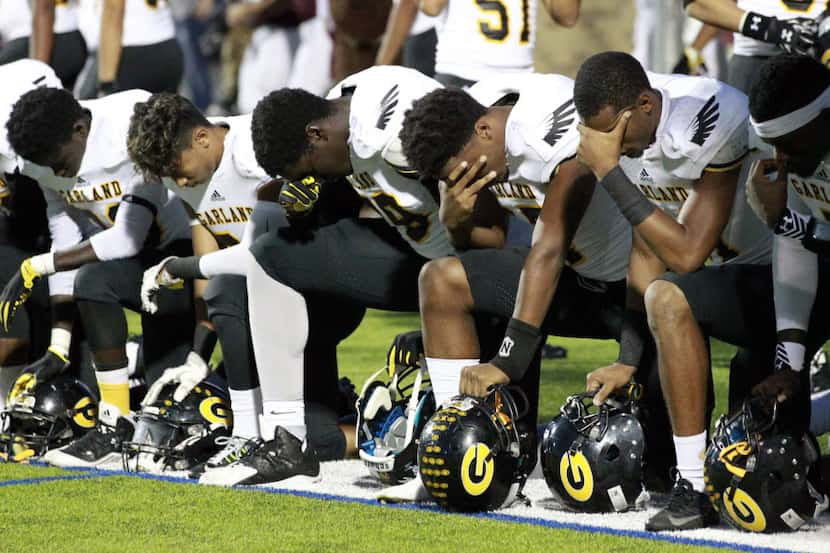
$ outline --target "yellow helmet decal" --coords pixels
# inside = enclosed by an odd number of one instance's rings
[[[763,532],[766,528],[766,520],[763,512],[755,500],[743,490],[739,488],[732,494],[732,488],[730,487],[723,492],[723,502],[728,514],[732,520],[746,530],[753,532]]]
[[[97,410],[95,405],[89,396],[83,396],[74,406],[75,413],[73,417],[73,421],[82,428],[92,428],[95,426],[97,417]]]
[[[583,453],[579,451],[574,452],[573,455],[570,451],[560,459],[560,476],[563,486],[568,494],[577,501],[584,502],[588,501],[592,497],[594,486],[593,475],[589,464]]]
[[[718,456],[719,460],[729,472],[739,478],[743,478],[746,473],[745,469],[733,464],[736,458],[740,456],[748,456],[751,452],[751,445],[746,441],[739,441],[723,449]]]
[[[468,448],[463,457],[461,467],[461,476],[462,484],[466,492],[472,496],[478,496],[484,493],[490,486],[492,482],[495,470],[494,461],[489,448],[486,444],[480,443],[476,443]]]
[[[212,423],[230,426],[232,422],[232,413],[229,406],[225,400],[219,397],[211,396],[201,401],[199,408],[201,415],[207,420]]]

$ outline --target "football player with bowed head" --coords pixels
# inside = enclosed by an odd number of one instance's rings
[[[79,103],[70,92],[55,88],[38,88],[23,95],[14,106],[7,124],[9,143],[17,155],[21,173],[37,181],[46,200],[53,251],[26,258],[0,295],[0,322],[7,326],[41,277],[48,277],[52,304],[52,342],[45,356],[25,369],[14,386],[27,390],[66,368],[74,309],[76,304],[90,347],[101,396],[99,425],[75,443],[47,453],[45,461],[62,466],[95,466],[120,458],[120,443],[132,435],[126,350],[127,328],[124,306],[139,312],[141,279],[144,269],[173,254],[185,254],[191,251],[187,215],[180,201],[156,178],[144,178],[128,156],[125,140],[134,103],[146,100],[150,93],[129,90],[100,100]],[[181,364],[190,347],[192,335],[181,321],[193,319],[192,297],[184,290],[166,293],[155,316],[142,315],[145,362],[150,382],[167,367]]]
[[[770,370],[775,339],[770,273],[771,233],[749,210],[740,173],[748,152],[746,95],[709,78],[647,74],[631,55],[608,51],[588,58],[577,73],[574,98],[581,119],[579,156],[592,170],[648,249],[655,253],[658,263],[644,266],[632,255],[630,272],[644,271],[650,281],[644,297],[648,325],[642,311],[628,310],[618,362],[590,373],[587,387],[599,390],[595,400],[602,401],[611,389],[627,385],[640,362],[649,327],[657,345],[660,382],[671,421],[679,477],[674,484],[671,502],[645,524],[648,530],[682,530],[716,524],[717,515],[703,492],[703,453],[706,447],[707,396],[711,388],[707,340],[710,335],[741,347],[732,364],[730,403],[738,406],[753,385],[761,380]]]

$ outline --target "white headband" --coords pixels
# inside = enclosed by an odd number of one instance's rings
[[[814,119],[826,108],[830,107],[830,87],[827,87],[820,95],[807,105],[796,110],[778,117],[760,123],[750,116],[751,123],[757,135],[762,138],[776,138],[788,134],[801,128]]]

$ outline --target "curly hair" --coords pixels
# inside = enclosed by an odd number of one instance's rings
[[[131,117],[127,140],[128,153],[132,160],[142,172],[156,176],[167,177],[175,175],[178,168],[182,152],[190,147],[193,128],[200,127],[209,127],[212,123],[188,100],[174,93],[163,92],[152,95],[146,102],[136,103]]]
[[[766,61],[762,66],[754,85],[749,92],[749,109],[752,116],[756,121],[766,121],[792,112],[807,105],[820,95],[830,84],[830,70],[813,58],[792,54],[782,54]]]
[[[71,140],[74,126],[87,113],[70,92],[63,89],[42,87],[26,92],[14,105],[6,125],[8,141],[18,155],[30,161],[41,163],[55,155],[61,145],[65,144]]]
[[[251,129],[255,155],[258,164],[272,177],[278,177],[284,172],[285,168],[297,162],[310,146],[306,134],[306,128],[311,122],[326,118],[333,112],[330,102],[325,99],[300,89],[291,89],[285,88],[270,93],[259,101],[253,112]]]
[[[608,51],[591,56],[583,62],[577,73],[574,86],[574,103],[580,117],[585,120],[595,116],[600,110],[609,105],[618,111],[623,108],[634,104],[641,93],[651,88],[648,78],[642,66],[633,56],[622,52]]]
[[[476,122],[487,113],[487,108],[478,102],[465,91],[458,89],[436,89],[413,103],[412,108],[405,113],[403,127],[399,135],[405,157],[412,168],[424,177],[438,179],[442,168],[450,158],[458,154],[472,137]]]

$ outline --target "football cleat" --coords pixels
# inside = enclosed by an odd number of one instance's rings
[[[429,502],[433,501],[432,497],[425,487],[420,478],[414,478],[401,484],[388,487],[382,490],[376,495],[376,499],[383,503],[414,503]]]
[[[671,493],[668,505],[654,515],[646,522],[645,529],[651,532],[689,530],[708,527],[717,525],[719,521],[718,515],[707,497],[704,493],[695,491],[689,481],[679,477],[679,473],[676,473],[676,481]]]
[[[257,448],[264,442],[258,438],[247,438],[236,436],[218,437],[214,443],[222,448],[214,454],[205,462],[195,466],[191,471],[190,477],[198,479],[207,471],[224,468],[251,454]]]
[[[224,467],[206,471],[200,479],[200,483],[205,484],[223,486],[268,484],[291,484],[301,482],[315,482],[320,480],[320,464],[316,453],[313,449],[283,428],[278,426],[275,432],[274,439],[263,443],[249,454],[238,461]]]
[[[122,444],[133,436],[135,425],[131,418],[119,416],[113,425],[107,424],[102,420],[95,429],[89,432],[74,442],[62,448],[48,451],[42,458],[45,462],[58,467],[97,467],[122,460]]]

